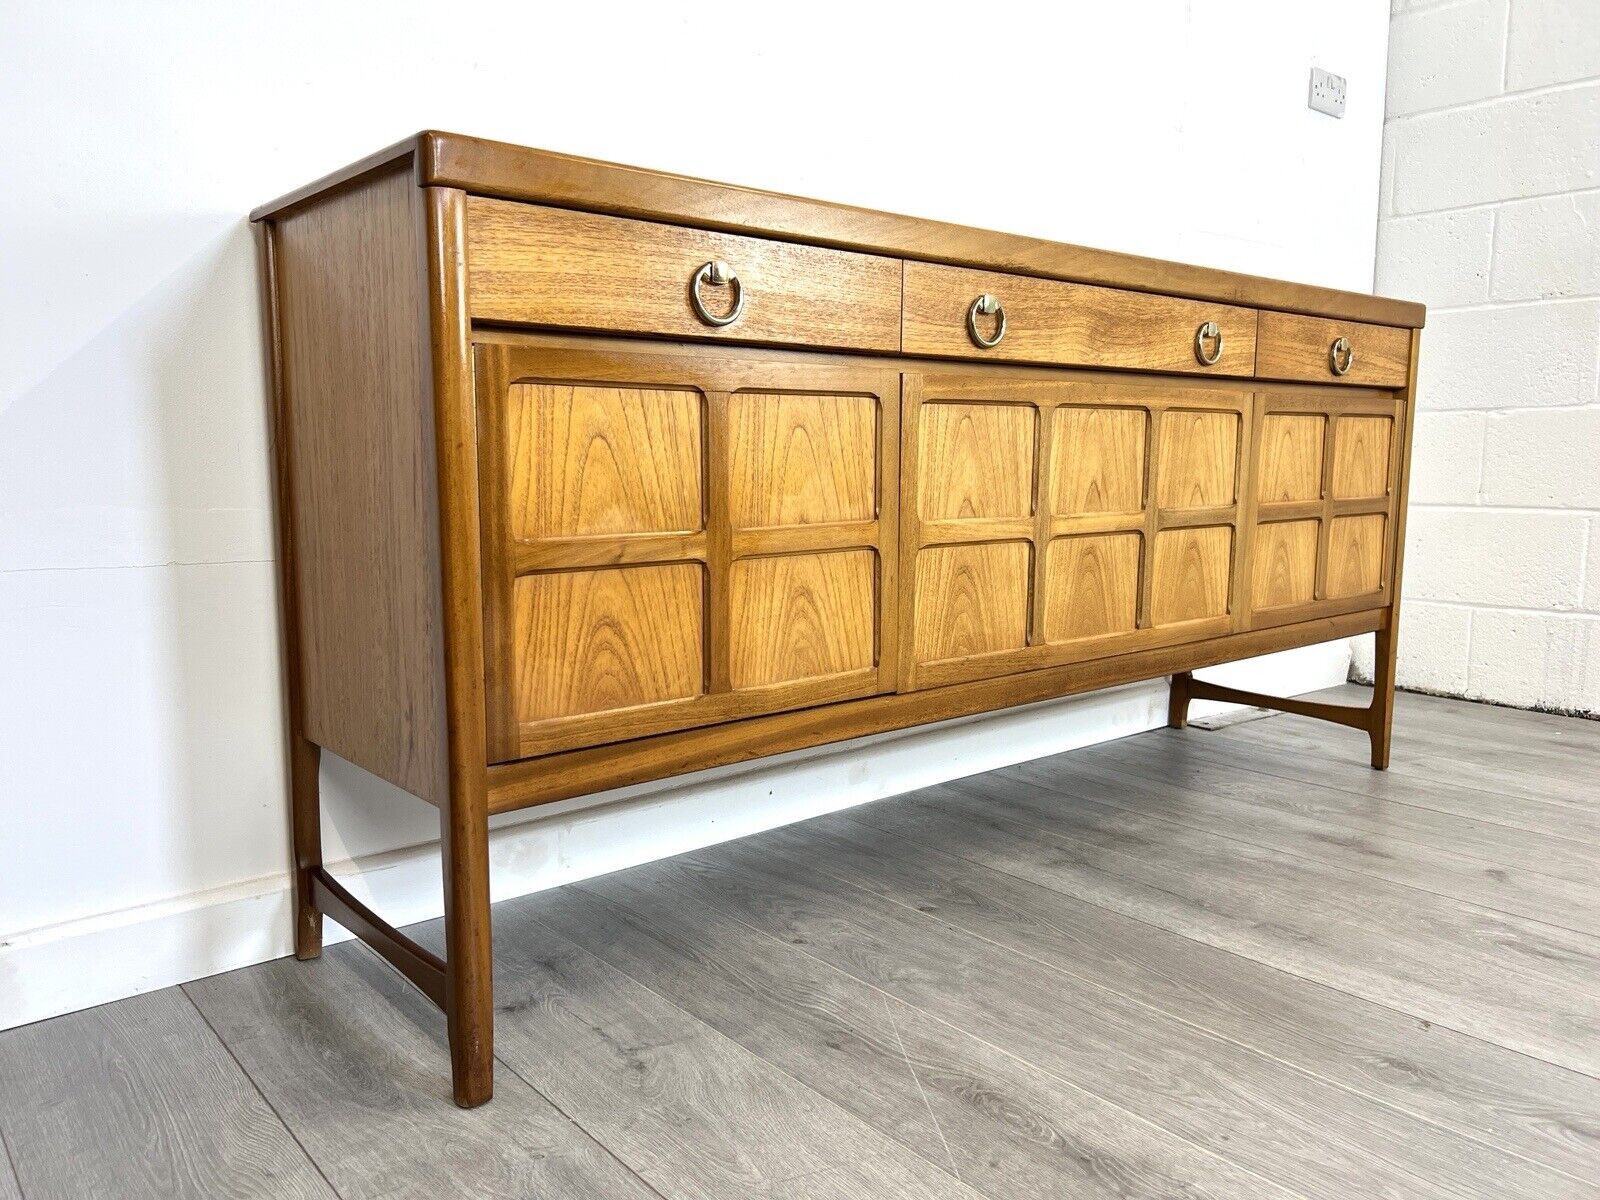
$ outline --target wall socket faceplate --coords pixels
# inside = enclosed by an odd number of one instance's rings
[[[1322,68],[1313,66],[1310,71],[1309,96],[1309,108],[1341,119],[1345,111],[1347,82],[1345,77],[1334,74]]]

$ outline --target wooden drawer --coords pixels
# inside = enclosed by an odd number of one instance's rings
[[[1408,380],[1411,334],[1409,329],[1263,311],[1260,315],[1255,373],[1261,378],[1403,388]],[[1341,338],[1346,340],[1351,356],[1348,369],[1341,375],[1335,370],[1334,345]]]
[[[1022,276],[914,262],[905,263],[902,344],[906,354],[1188,373],[1250,376],[1255,368],[1257,310]],[[978,345],[969,327],[969,309],[984,294],[995,296],[1004,310],[1005,334],[991,349]],[[1223,343],[1214,365],[1204,365],[1197,355],[1196,334],[1205,322],[1216,321]],[[978,334],[992,339],[998,328],[998,316],[977,316]],[[1206,355],[1216,354],[1214,340],[1203,343]]]
[[[900,264],[896,259],[470,196],[467,201],[467,246],[470,314],[473,319],[553,327],[754,342],[887,351],[900,349]],[[742,304],[737,318],[721,326],[698,314],[694,302],[696,273],[715,260],[730,266],[737,283],[702,282],[697,291],[710,318],[725,318]]]

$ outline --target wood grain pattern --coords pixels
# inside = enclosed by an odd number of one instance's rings
[[[1259,378],[1399,388],[1406,386],[1411,353],[1411,333],[1409,329],[1266,311],[1261,312],[1255,374]],[[1337,377],[1330,368],[1329,353],[1332,344],[1339,336],[1349,339],[1355,358],[1347,374]]]
[[[1024,542],[925,547],[917,554],[915,583],[916,609],[911,649],[917,662],[924,663],[982,655],[1026,646],[1030,587],[1030,546]]]
[[[332,947],[320,962],[303,969],[281,960],[187,984],[184,988],[293,1135],[344,1200],[389,1200],[403,1196],[557,1196],[583,1200],[648,1200],[656,1195],[518,1075],[502,1069],[493,1106],[468,1112],[444,1102],[449,1089],[428,1003],[378,960],[353,945]]]
[[[489,770],[491,812],[506,812],[649,780],[658,780],[750,759],[1078,693],[1373,631],[1383,620],[1383,612],[1365,609],[1234,634],[1224,633],[1198,640],[1180,636],[1113,656],[1093,657],[990,678],[979,677],[916,690],[869,696],[847,705],[751,714],[747,720],[679,732],[653,731],[623,745],[599,745],[567,750],[541,759],[492,765]]]
[[[1343,1099],[1387,1105],[1417,1137],[1392,1161],[1420,1168],[1428,1155],[1448,1155],[1456,1138],[1465,1139],[1460,1149],[1490,1171],[1499,1195],[1517,1194],[1509,1174],[1523,1170],[1498,1158],[1506,1152],[1561,1171],[1574,1180],[1600,1179],[1600,1147],[1569,1134],[1600,1110],[1600,1087],[1595,1082],[1411,1015],[1108,908],[1104,902],[1160,883],[1136,884],[1124,875],[1099,881],[1087,846],[1038,848],[1027,830],[964,802],[955,813],[946,805],[869,805],[790,828],[784,844],[831,876],[1132,998],[1303,1071],[1317,1083],[1308,1094],[1344,1114]],[[1167,778],[1158,802],[1167,810],[1187,811],[1190,796],[1204,806],[1212,782],[1233,783],[1250,774],[1230,764],[1179,783]],[[1210,817],[1214,828],[1246,842],[1255,840],[1262,818],[1248,812]],[[1076,780],[1071,756],[1038,763],[1040,779],[1054,771]],[[1079,787],[1053,793],[1054,803],[1075,806]],[[1522,1182],[1551,1187],[1553,1178],[1535,1169]],[[1334,1185],[1322,1175],[1307,1194]],[[1144,752],[1142,736],[1122,744]],[[802,837],[813,849],[797,850]]]
[[[1014,823],[1023,842],[1044,840],[1038,856],[1063,855],[1063,865],[1091,856],[1095,876],[1108,869],[1125,881],[1111,890],[1079,868],[1072,870],[1074,894],[1172,931],[1563,1067],[1593,1074],[1600,1049],[1592,1033],[1600,1004],[1593,982],[1600,965],[1600,939],[1344,869],[1317,858],[1286,854],[1212,829],[1202,830],[1100,803],[1082,787],[1039,784],[1032,790],[955,785],[951,791],[970,793],[965,803],[943,795],[939,801],[991,822]]]
[[[871,396],[740,393],[729,397],[729,509],[734,528],[762,528],[873,520],[877,511],[878,404]]]
[[[1314,501],[1322,498],[1323,441],[1328,418],[1321,414],[1297,414],[1271,413],[1264,417],[1259,436],[1258,499],[1264,503]]]
[[[1036,413],[1032,408],[1020,405],[948,403],[925,403],[919,413],[920,515],[923,521],[1030,516],[1032,511]]]
[[[1421,304],[1228,272],[819,201],[449,133],[431,130],[254,210],[253,219],[262,219],[295,207],[325,188],[337,188],[375,161],[416,150],[420,183],[461,188],[476,194],[826,245],[933,262],[941,261],[1217,301],[1420,327],[1426,312]]]
[[[1148,294],[909,261],[904,268],[904,322],[902,346],[905,353],[938,357],[982,357],[998,361],[1049,363],[1195,374],[1250,375],[1254,370],[1256,315],[1254,310]],[[983,350],[970,339],[966,316],[973,299],[986,293],[995,295],[1007,312],[1007,332],[998,346]],[[1198,363],[1193,346],[1197,328],[1207,321],[1216,321],[1223,331],[1224,347],[1219,363],[1210,367]]]
[[[590,571],[556,572],[518,578],[515,588],[516,710],[519,723],[626,709],[699,695],[704,689],[704,569],[698,564],[681,563]]]
[[[816,886],[810,858],[817,843],[785,830],[755,843],[731,843],[662,864],[701,903],[735,913],[775,937],[803,945],[815,958],[953,1026],[973,1031],[999,1047],[1302,1195],[1325,1197],[1356,1195],[1430,1196],[1470,1195],[1474,1179],[1505,1179],[1528,1195],[1582,1196],[1583,1184],[1483,1145],[1450,1137],[1347,1091],[1329,1095],[1321,1084],[1291,1066],[1198,1029],[1183,1017],[1155,1013],[1136,997],[1123,996],[1064,964],[1041,971],[1039,963],[861,887],[844,893]],[[1161,1089],[1148,1086],[1151,1077],[1181,1080]]]
[[[892,686],[897,670],[897,556],[899,378],[880,368],[783,361],[767,350],[745,358],[727,349],[674,354],[580,343],[562,348],[481,344],[476,366],[486,592],[484,636],[490,761],[536,756],[872,694]],[[529,392],[561,399],[571,388],[590,413],[550,418],[558,433],[535,445],[507,422],[508,408]],[[552,535],[515,539],[510,518],[521,491],[549,486],[576,516],[543,525]],[[649,578],[612,572],[621,569],[686,568],[699,573],[698,591],[680,573],[667,593],[645,601],[608,584],[590,595],[596,581]],[[548,482],[552,471],[593,480],[593,500],[577,500],[579,486]],[[700,483],[671,499],[673,472],[693,471]],[[845,627],[820,638],[818,617],[846,620]],[[673,627],[666,648],[650,646],[657,624]],[[694,532],[638,531],[638,527],[691,523]],[[575,698],[595,687],[613,696],[602,708],[597,695]],[[574,471],[569,464],[587,458],[599,465]],[[592,622],[577,613],[579,603],[595,609]],[[533,708],[521,693],[543,688]],[[625,661],[636,652],[650,660],[640,667]]]
[[[74,1200],[100,1196],[129,1200],[209,1200],[215,1197],[336,1200],[336,1196],[180,990],[170,988],[0,1034],[0,1114],[23,1193],[32,1200]]]
[[[506,1002],[502,1015],[502,1056],[519,1075],[532,1081],[581,1128],[602,1141],[618,1160],[663,1195],[724,1200],[763,1195],[789,1200],[887,1196],[934,1200],[980,1200],[947,1171],[934,1166],[551,929],[532,920],[519,923],[518,936],[502,942],[498,965]]]
[[[475,319],[557,327],[715,339],[895,351],[900,348],[900,266],[893,259],[674,226],[474,197],[468,199],[467,224],[471,316]],[[708,326],[696,316],[689,299],[690,281],[700,267],[711,260],[726,260],[737,276],[744,299],[743,315],[727,327]],[[707,307],[719,313],[733,309],[733,288],[704,288]]]
[[[505,424],[509,487],[510,536],[522,540],[658,532],[687,532],[702,528],[703,397],[695,391],[593,386],[552,383],[518,383],[508,388]]]
[[[1048,545],[1045,596],[1045,637],[1048,642],[1056,643],[1132,631],[1137,627],[1142,534],[1132,532],[1102,535],[1084,535],[1055,539]]]
[[[290,473],[304,737],[423,799],[442,804],[446,767],[444,682],[439,671],[442,626],[430,355],[423,278],[421,195],[408,168],[372,176],[334,197],[277,221],[274,231],[285,426],[278,432]]]
[[[1156,484],[1158,503],[1164,509],[1211,508],[1235,503],[1240,417],[1232,412],[1170,410],[1162,414]]]
[[[647,866],[544,894],[519,915],[550,927],[934,1164],[945,1167],[986,1196],[1123,1198],[1132,1195],[1220,1196],[1246,1194],[1289,1200],[1287,1193],[1102,1099],[898,1000],[891,1000],[851,975],[821,966],[806,950],[753,928],[736,913],[706,906],[701,895],[674,887],[673,871]],[[887,869],[911,871],[893,848],[886,847]]]
[[[1335,422],[1332,479],[1332,493],[1335,499],[1382,497],[1388,490],[1394,421],[1387,417],[1342,416]]]
[[[877,559],[873,551],[862,549],[819,554],[795,554],[734,560],[731,571],[731,683],[735,689],[822,678],[873,668],[875,660],[875,636],[878,623],[876,576]]]
[[[1308,603],[1315,599],[1319,520],[1268,523],[1256,526],[1253,558],[1251,604],[1253,609],[1265,609]]]
[[[1144,474],[1148,411],[1136,408],[1095,408],[1067,405],[1056,408],[1051,443],[1050,512],[1060,515],[1139,512],[1144,508]]]
[[[1153,561],[1152,624],[1159,626],[1225,615],[1229,610],[1233,531],[1228,525],[1164,530],[1156,535]]]
[[[1328,552],[1327,593],[1330,598],[1351,597],[1378,591],[1383,581],[1384,534],[1386,519],[1381,513],[1347,517],[1336,517],[1332,520]]]

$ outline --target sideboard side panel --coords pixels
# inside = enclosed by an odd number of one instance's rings
[[[429,339],[426,321],[422,201],[409,158],[389,170],[338,190],[273,222],[284,391],[279,439],[292,500],[292,530],[304,732],[308,740],[437,805],[445,773],[443,665],[438,513]]]

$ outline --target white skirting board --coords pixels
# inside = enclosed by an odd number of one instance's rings
[[[491,887],[498,902],[961,777],[1149,730],[1166,722],[1167,682],[1155,681],[809,750],[558,804],[496,820],[491,837]],[[287,955],[292,952],[288,872],[217,889],[10,935],[0,942],[0,1030]],[[402,926],[442,915],[442,892],[436,842],[353,860],[329,863],[331,870],[387,920]],[[1281,686],[1287,675],[1301,692],[1344,682],[1349,650],[1342,644],[1295,651],[1289,669],[1261,660],[1205,673],[1238,686],[1270,686],[1262,670]],[[349,938],[335,922],[326,922],[327,943]]]

